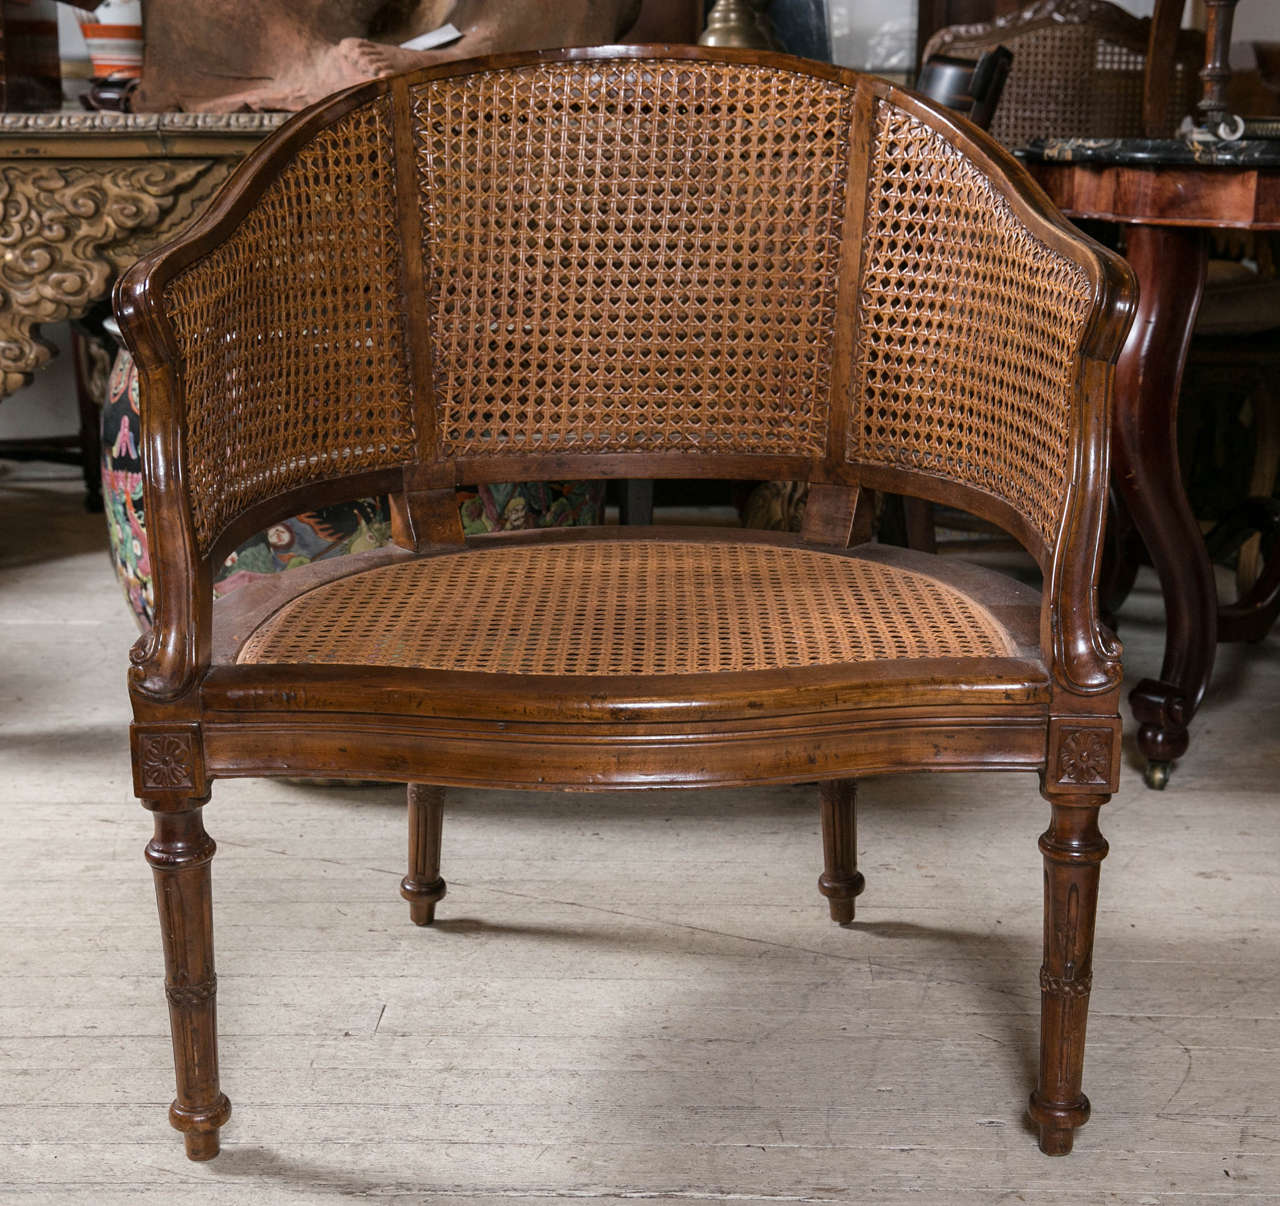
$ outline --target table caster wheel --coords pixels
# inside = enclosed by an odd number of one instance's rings
[[[1144,780],[1148,788],[1155,790],[1164,790],[1168,783],[1172,767],[1172,762],[1153,760],[1148,762],[1144,774]]]

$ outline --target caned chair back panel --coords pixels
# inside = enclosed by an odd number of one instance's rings
[[[721,62],[662,60],[548,65],[423,82],[411,90],[429,302],[438,453],[443,459],[505,453],[725,452],[818,456],[825,450],[840,246],[854,90],[845,84],[797,73]]]
[[[1008,146],[1021,146],[1033,139],[1084,136],[1105,138],[1142,136],[1144,86],[1150,18],[1139,19],[1106,0],[1042,0],[1014,14],[983,24],[950,27],[936,32],[925,47],[924,56],[944,54],[975,58],[997,45],[1009,47],[1014,57],[1001,100],[989,128],[994,138]],[[1191,113],[1199,93],[1198,71],[1203,61],[1203,40],[1187,30],[1178,41],[1165,121],[1166,133],[1173,133],[1185,114]]]
[[[1064,513],[1075,400],[1104,274],[1096,255],[1007,178],[1019,170],[978,135],[885,84],[821,66],[639,51],[630,56],[531,60],[480,70],[464,64],[367,86],[285,130],[219,211],[156,264],[176,367],[171,392],[197,546],[207,556],[231,520],[304,484],[418,464],[438,486],[467,474],[585,477],[616,470],[605,458],[646,457],[644,472],[714,473],[715,458],[797,472],[846,482],[875,467],[923,475],[1000,500],[1025,520],[1041,553],[1053,547]]]
[[[185,399],[185,469],[196,532],[202,551],[208,551],[225,524],[253,505],[311,481],[405,464],[415,455],[415,433],[402,298],[400,236],[395,203],[395,165],[389,97],[379,97],[332,122],[296,152],[226,239],[181,272],[165,291],[180,353]]]
[[[878,105],[870,166],[855,340],[848,453],[854,462],[907,469],[974,487],[1009,504],[1051,546],[1064,513],[1077,384],[1073,367],[1095,299],[1087,271],[1032,233],[985,171],[924,122],[886,101]]]

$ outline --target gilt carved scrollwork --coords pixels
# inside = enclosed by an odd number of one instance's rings
[[[171,139],[200,134],[260,136],[274,132],[291,114],[254,112],[222,113],[179,112],[138,114],[103,111],[90,112],[48,111],[32,113],[0,113],[0,135],[73,137],[82,136],[97,137],[126,134],[144,138]]]
[[[39,324],[80,316],[108,293],[114,276],[196,213],[231,171],[231,163],[210,159],[134,161],[86,160],[75,164],[58,161],[7,162],[0,165],[0,395],[24,385],[32,372],[52,358],[52,350],[37,336]]]

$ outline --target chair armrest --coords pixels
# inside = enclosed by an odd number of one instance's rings
[[[159,699],[182,694],[208,659],[212,561],[248,523],[258,527],[326,500],[317,491],[360,494],[377,482],[384,491],[416,451],[402,302],[401,245],[395,193],[396,160],[387,86],[382,80],[338,95],[287,124],[244,163],[208,211],[179,240],[136,263],[118,283],[115,302],[121,328],[139,366],[146,511],[156,597],[156,627],[136,649],[134,688]]]
[[[1006,527],[1035,556],[1045,576],[1044,652],[1063,688],[1086,695],[1112,688],[1119,680],[1118,647],[1098,622],[1094,591],[1107,497],[1110,392],[1115,363],[1132,319],[1137,287],[1128,265],[1070,225],[1013,157],[980,130],[899,90],[884,86],[874,122],[854,333],[849,458],[865,483],[958,505]]]

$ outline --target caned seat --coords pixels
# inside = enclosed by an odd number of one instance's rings
[[[889,769],[897,752],[839,749],[820,739],[828,725],[812,724],[816,709],[833,714],[837,726],[860,714],[873,724],[885,711],[887,689],[895,709],[953,707],[934,739],[960,752],[993,713],[1028,716],[1030,741],[1018,756],[1032,766],[1041,755],[1035,730],[1053,692],[1039,645],[1039,593],[999,573],[887,546],[819,550],[785,534],[683,529],[623,530],[609,536],[551,531],[480,537],[468,549],[423,557],[388,548],[295,570],[217,601],[214,607],[214,659],[201,691],[215,739],[221,719],[287,710],[302,681],[315,713],[337,713],[339,732],[356,710],[415,717],[502,733],[512,721],[569,723],[574,741],[611,740],[615,749],[608,777],[614,788],[649,782],[654,738],[715,736],[715,747],[683,772],[684,784],[786,781],[796,772],[798,750],[759,729],[770,716],[813,726],[804,755],[813,774],[831,760],[857,756],[859,773]],[[575,759],[569,747],[507,752],[501,765],[485,765],[482,780],[493,785],[580,788],[601,782],[600,769]],[[430,768],[431,781],[461,786],[478,781],[451,744]],[[297,751],[275,746],[259,751],[259,769],[284,771]],[[633,744],[620,722],[645,724],[645,739]],[[752,768],[734,765],[749,744]]]
[[[1013,638],[980,601],[926,574],[864,558],[745,542],[654,540],[620,542],[596,539],[550,545],[510,545],[395,563],[310,589],[275,612],[248,637],[236,658],[239,663],[331,664],[533,676],[630,676],[765,672],[906,659],[1004,657],[1014,654]]]
[[[1106,493],[1108,405],[1112,366],[1132,312],[1132,281],[1120,261],[1069,229],[1014,163],[981,133],[882,80],[772,54],[643,46],[546,53],[435,67],[344,92],[295,118],[253,156],[192,230],[127,273],[116,296],[121,325],[138,362],[157,624],[133,651],[134,785],[157,826],[148,850],[160,902],[179,1093],[169,1114],[195,1160],[213,1157],[230,1107],[218,1084],[209,869],[214,848],[201,820],[213,780],[233,776],[361,777],[409,784],[409,870],[400,887],[415,922],[429,925],[446,889],[439,870],[445,788],[458,785],[576,791],[817,782],[824,836],[820,889],[836,922],[851,922],[858,893],[854,777],[914,770],[1020,770],[1038,775],[1052,815],[1041,844],[1046,870],[1041,1069],[1031,1106],[1045,1152],[1064,1155],[1090,1107],[1080,1088],[1098,868],[1106,849],[1095,819],[1119,772],[1119,648],[1098,620],[1094,590]],[[460,483],[666,476],[804,480],[811,487],[801,533],[605,527],[462,538],[454,490]],[[278,574],[212,603],[210,570],[245,536],[297,511],[379,492],[391,495],[395,545]],[[1041,589],[974,566],[864,542],[875,491],[963,506],[1009,530],[1043,572]]]

